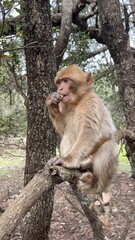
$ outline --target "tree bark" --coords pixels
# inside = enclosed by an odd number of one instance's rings
[[[0,218],[0,240],[5,240],[10,239],[11,234],[15,229],[20,222],[21,220],[26,214],[32,206],[38,199],[43,193],[47,195],[49,191],[52,191],[53,187],[52,179],[50,174],[47,167],[46,167],[42,173],[37,173],[31,181],[27,185],[22,192],[8,208],[3,214]]]
[[[93,234],[93,240],[105,240],[104,230],[103,229],[103,225],[100,219],[98,218],[96,210],[92,206],[90,210],[89,203],[87,200],[87,196],[84,196],[86,195],[81,193],[77,190],[76,185],[72,184],[71,185],[75,195],[81,206],[91,226]]]
[[[126,127],[131,130],[135,130],[135,60],[133,56],[132,50],[129,44],[129,39],[128,32],[124,28],[122,21],[120,9],[120,5],[119,0],[107,0],[101,1],[103,0],[98,0],[99,17],[101,26],[101,34],[102,40],[107,46],[110,52],[115,64],[118,78],[119,90],[120,95],[123,106],[127,126]],[[127,152],[131,165],[132,169],[133,177],[135,177],[135,141],[131,141],[127,138],[127,145],[128,143]]]
[[[50,157],[55,155],[56,147],[56,135],[53,128],[48,115],[47,110],[45,106],[45,99],[49,92],[52,92],[54,87],[53,82],[54,77],[56,73],[56,66],[53,51],[53,47],[51,27],[50,10],[50,5],[49,0],[45,1],[41,0],[33,1],[35,0],[25,0],[25,6],[24,10],[25,14],[24,37],[25,45],[34,45],[36,48],[29,48],[25,49],[27,73],[28,92],[27,93],[27,134],[26,157],[25,175],[24,179],[25,181],[25,185],[32,179],[36,171],[43,168],[43,162],[45,163]],[[23,240],[39,240],[48,239],[48,232],[50,227],[50,223],[53,206],[53,188],[47,195],[44,191],[42,195],[31,210],[29,216],[25,219],[25,223],[24,228],[22,225],[22,232]]]

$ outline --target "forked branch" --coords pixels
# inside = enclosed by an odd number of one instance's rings
[[[23,190],[20,195],[16,198],[2,215],[0,219],[0,240],[6,240],[10,239],[11,234],[12,234],[17,226],[30,209],[41,196],[43,192],[46,194],[53,189],[54,185],[63,181],[69,181],[71,184],[75,193],[75,194],[81,205],[85,214],[89,221],[91,225],[93,230],[97,229],[98,228],[93,226],[95,221],[96,226],[101,226],[100,230],[102,230],[101,222],[99,220],[97,216],[97,213],[92,210],[88,209],[88,206],[85,206],[82,202],[83,197],[82,197],[80,192],[78,192],[76,186],[76,182],[79,176],[80,176],[80,172],[77,170],[71,170],[58,166],[54,167],[50,170],[48,167],[44,167],[44,169],[36,174],[35,175],[34,177],[27,185]],[[98,239],[104,240],[104,237],[102,232],[100,233],[101,237],[99,238],[98,237],[99,233],[94,239]],[[96,232],[94,235],[96,236]]]

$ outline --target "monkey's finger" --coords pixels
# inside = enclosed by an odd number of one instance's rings
[[[49,167],[56,164],[54,163],[60,158],[56,156],[52,158],[47,162],[46,166],[47,165]]]
[[[63,164],[63,160],[60,158],[58,158],[53,164],[53,165],[57,165],[62,166]]]
[[[60,103],[60,99],[55,96],[52,100],[52,103],[57,105],[58,104]]]

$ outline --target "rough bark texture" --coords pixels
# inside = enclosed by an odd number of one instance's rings
[[[54,132],[53,128],[48,116],[47,110],[45,107],[45,101],[46,97],[53,89],[53,82],[54,76],[56,72],[56,67],[54,63],[53,52],[53,48],[51,28],[51,24],[49,4],[49,0],[46,1],[42,0],[33,1],[35,0],[26,0],[25,3],[25,25],[24,34],[25,44],[35,45],[35,48],[28,48],[25,50],[27,73],[28,83],[27,106],[27,121],[28,125],[27,136],[26,157],[25,178],[25,185],[32,179],[36,171],[43,168],[42,162],[46,162],[51,156],[55,155],[56,141],[56,136]],[[30,212],[29,217],[25,218],[26,224],[23,229],[23,240],[27,239],[32,240],[38,240],[48,239],[48,233],[50,225],[50,221],[53,207],[53,190],[48,192],[48,194],[44,193],[41,197],[36,203]]]
[[[120,11],[120,7],[119,0],[114,0],[110,1],[106,0],[102,1],[103,0],[98,0],[99,15],[101,27],[101,32],[102,42],[106,44],[110,52],[116,66],[116,70],[118,78],[119,84],[119,88],[121,99],[123,106],[125,116],[128,130],[129,129],[135,130],[135,59],[133,58],[133,54],[131,48],[129,44],[129,39],[128,34],[125,30],[123,25]],[[127,152],[130,157],[130,161],[132,168],[134,178],[135,176],[135,143],[133,140],[132,142],[127,139],[128,147]]]
[[[86,194],[82,194],[78,191],[77,190],[76,185],[72,184],[71,185],[75,195],[81,206],[91,226],[93,233],[93,240],[105,240],[105,237],[103,229],[103,225],[101,221],[98,217],[96,210],[95,211],[94,206],[93,208],[92,206],[90,210],[89,203],[87,200],[87,196],[84,195]]]
[[[8,208],[2,216],[1,215],[0,222],[0,240],[6,240],[10,239],[10,236],[11,234],[15,229],[21,220],[29,210],[31,207],[38,199],[43,193],[43,192],[47,194],[50,191],[52,191],[53,185],[52,179],[50,174],[49,173],[48,168],[44,168],[46,169],[41,173],[36,174],[32,180],[27,185],[22,192]],[[33,237],[34,239],[34,234]]]

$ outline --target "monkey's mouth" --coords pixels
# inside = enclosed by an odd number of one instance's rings
[[[61,101],[64,102],[65,102],[69,101],[69,97],[70,99],[69,94],[61,94]]]

